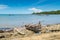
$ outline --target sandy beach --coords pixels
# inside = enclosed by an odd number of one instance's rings
[[[25,28],[21,28],[19,29],[20,28],[15,28],[14,31],[8,32],[0,33],[0,40],[60,40],[60,24],[54,24],[52,25],[47,25],[42,27],[40,33],[36,33],[30,30],[28,30],[24,27]],[[16,31],[16,29],[17,29],[17,30]],[[20,31],[19,32],[19,30],[20,30]]]

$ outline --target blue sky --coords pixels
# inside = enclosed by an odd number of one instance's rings
[[[0,0],[0,14],[29,14],[33,12],[37,12],[48,11],[56,10],[60,10],[60,0]]]

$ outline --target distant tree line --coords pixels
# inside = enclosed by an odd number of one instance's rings
[[[51,14],[60,14],[60,10],[56,10],[58,11],[54,11],[42,12],[36,12],[38,13],[33,12],[33,14],[48,14],[46,15]]]

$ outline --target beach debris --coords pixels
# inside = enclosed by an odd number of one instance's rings
[[[11,33],[15,31],[13,29],[11,30],[7,30],[3,32],[6,32]]]
[[[60,24],[56,25],[58,24],[53,24],[55,25],[46,25],[44,28],[43,26],[41,30],[43,31],[41,31],[42,33],[53,32],[59,32],[60,30]]]
[[[34,32],[27,30],[24,26],[23,28],[21,27],[19,28],[14,28],[14,32],[13,36],[15,37],[16,36],[22,37],[31,36],[35,33]]]
[[[25,35],[24,29],[22,28],[14,28],[14,33],[16,34],[17,33],[21,35]]]
[[[4,31],[2,30],[0,30],[0,33],[4,33]]]
[[[40,32],[40,34],[44,33],[55,32],[59,32],[60,30],[60,24],[58,25],[54,24],[56,25],[50,25],[42,26],[40,22],[37,24],[30,24],[26,25],[23,27],[16,27],[12,29],[8,28],[6,31],[6,29],[4,30],[0,30],[0,38],[4,38],[15,37],[21,37],[19,38],[23,37],[26,37],[34,35],[37,33],[39,34]]]
[[[3,34],[1,37],[0,35],[0,39],[2,38],[6,38],[5,37]]]
[[[11,32],[13,32],[13,28],[0,28],[0,33]]]
[[[30,24],[29,25],[25,25],[26,29],[32,31],[36,33],[39,33],[41,30],[41,23],[39,21],[39,23],[34,25]]]

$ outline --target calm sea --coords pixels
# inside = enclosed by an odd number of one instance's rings
[[[31,24],[31,23],[35,24],[39,22],[40,20],[43,25],[50,24],[55,24],[60,23],[60,15],[38,15],[26,14],[0,14],[0,28],[9,27],[19,27],[26,24]]]

